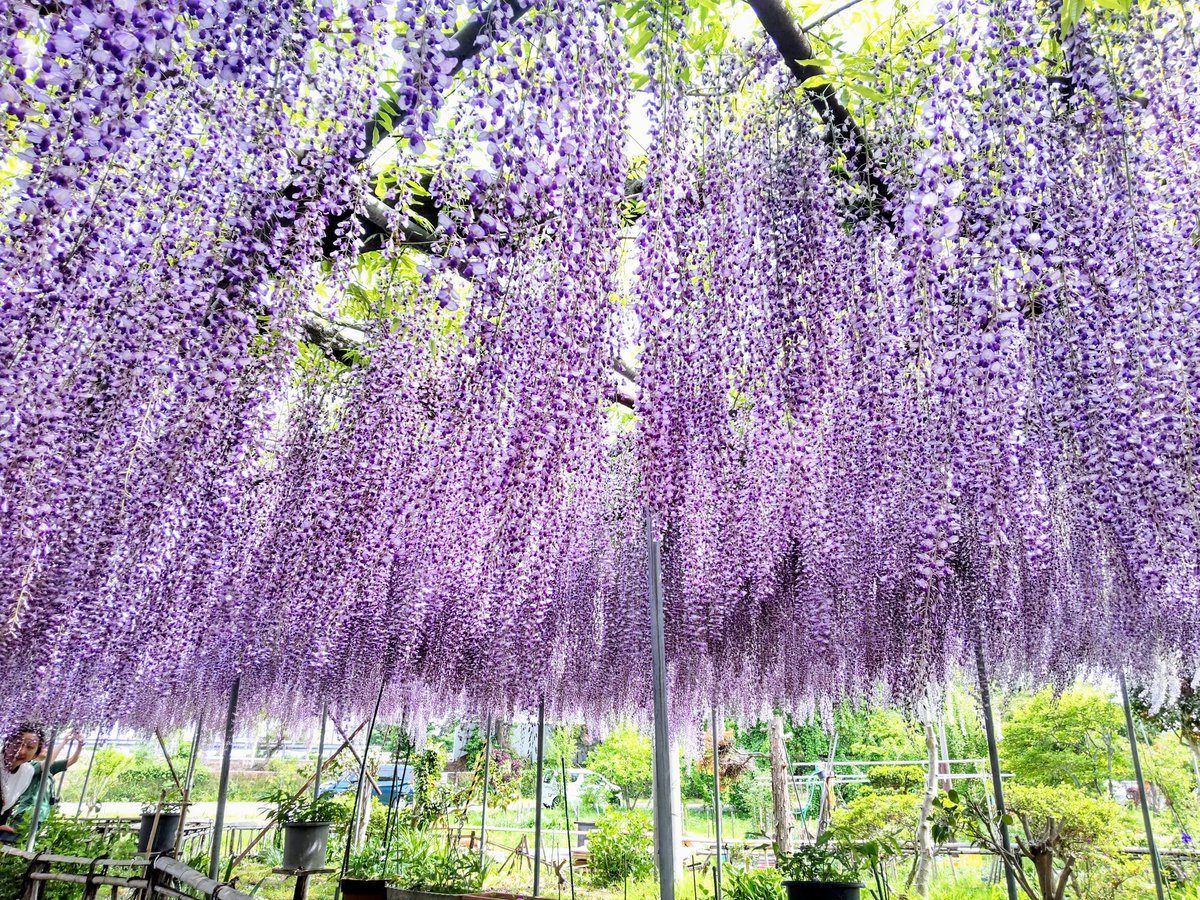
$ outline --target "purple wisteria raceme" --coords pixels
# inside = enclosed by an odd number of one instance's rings
[[[944,3],[934,33],[894,75],[894,102],[865,114],[870,155],[891,184],[891,216],[863,216],[863,185],[786,71],[734,50],[689,56],[685,22],[665,19],[648,52],[650,135],[636,242],[623,242],[631,71],[618,12],[600,1],[487,5],[470,56],[453,43],[457,4],[428,0],[382,3],[71,3],[43,11],[1,1],[0,103],[7,114],[4,151],[17,167],[0,202],[0,603],[6,714],[163,724],[219,709],[232,678],[241,677],[243,705],[289,720],[312,716],[325,700],[347,713],[369,708],[382,681],[386,707],[420,721],[455,711],[514,713],[545,699],[553,715],[649,714],[649,631],[644,520],[653,515],[662,542],[673,726],[682,729],[714,702],[749,718],[771,705],[811,712],[872,691],[912,700],[971,660],[981,637],[999,678],[1061,681],[1082,670],[1130,665],[1146,676],[1196,664],[1200,225],[1200,119],[1196,12],[1174,7],[1094,12],[1057,37],[1059,11],[1028,0]],[[366,339],[353,366],[335,365],[296,341],[310,316],[349,311]],[[391,206],[392,237],[359,259],[356,219],[373,195]],[[636,409],[613,411],[613,359],[636,362]],[[398,239],[405,208],[433,209],[418,247]]]

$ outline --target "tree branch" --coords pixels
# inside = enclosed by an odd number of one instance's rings
[[[871,160],[864,132],[838,98],[835,88],[830,83],[804,88],[806,95],[821,119],[831,130],[834,143],[843,151],[867,189],[869,207],[891,226],[893,219],[889,204],[892,198],[889,186]],[[787,67],[801,84],[811,78],[825,74],[822,69],[811,62],[815,57],[811,44],[789,11],[784,0],[746,0],[780,53]]]

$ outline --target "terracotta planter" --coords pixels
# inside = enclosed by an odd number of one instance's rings
[[[794,881],[784,880],[783,885],[786,892],[787,900],[860,900],[860,893],[864,885],[859,882],[830,882]]]

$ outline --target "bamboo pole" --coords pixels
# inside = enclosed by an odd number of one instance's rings
[[[101,738],[99,731],[94,741],[92,751],[89,758],[89,762],[86,770],[75,817],[80,818],[94,764]]]
[[[533,866],[533,897],[539,896],[542,852],[543,785],[544,753],[545,715],[544,699],[540,699],[538,706],[536,750],[535,823],[535,840]]]
[[[340,869],[339,879],[334,891],[334,900],[340,900],[341,880],[345,878],[349,863],[350,854],[354,836],[352,833],[356,828],[360,804],[362,800],[362,789],[366,777],[367,761],[370,745],[387,680],[385,675],[382,679],[372,713],[362,756],[360,760],[360,770],[359,777],[355,792],[355,798],[345,838],[343,858]]]
[[[45,761],[40,768],[38,788],[34,805],[31,815],[28,835],[26,843],[26,850],[32,852],[35,844],[37,831],[40,823],[41,809],[50,780],[49,770],[53,757],[58,728],[56,727],[51,730],[49,741],[47,745]]]
[[[711,717],[713,761],[714,819],[716,847],[714,878],[714,900],[722,900],[722,803],[721,794],[718,722],[718,710],[714,704]]]

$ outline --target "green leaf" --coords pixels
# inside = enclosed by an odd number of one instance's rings
[[[847,87],[864,98],[873,102],[883,102],[887,99],[885,95],[876,89],[860,83],[854,82],[847,82]]]
[[[1128,15],[1131,8],[1131,0],[1096,0],[1097,4],[1100,8],[1107,9],[1118,13],[1122,15]]]
[[[1082,14],[1085,4],[1085,0],[1064,0],[1062,7],[1060,23],[1061,31],[1064,36],[1070,33],[1078,22]]]
[[[833,83],[832,79],[826,75],[815,75],[807,78],[801,83],[801,87],[805,89],[809,89],[831,84]]]

